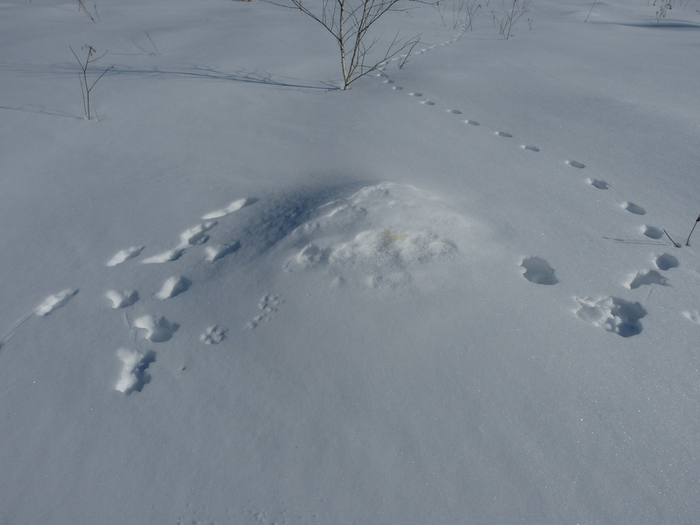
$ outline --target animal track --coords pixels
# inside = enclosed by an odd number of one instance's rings
[[[423,94],[419,92],[412,92],[408,94],[411,96],[420,97],[424,96],[423,95]]]
[[[165,300],[174,297],[188,290],[192,283],[189,279],[181,276],[175,276],[167,279],[164,283],[160,291],[155,294],[158,299]]]
[[[495,132],[495,135],[506,138],[512,138],[513,136],[512,134],[502,131],[499,131]]]
[[[122,362],[122,368],[119,379],[115,386],[116,390],[128,395],[135,391],[140,392],[145,384],[150,383],[151,376],[146,371],[150,364],[155,361],[155,353],[151,351],[145,353],[135,349],[121,348],[117,350],[117,355]]]
[[[226,216],[243,208],[258,202],[258,198],[254,198],[245,198],[239,199],[233,202],[226,207],[207,214],[202,217],[202,220],[208,220],[215,219]]]
[[[659,239],[664,235],[662,230],[652,226],[646,225],[642,227],[642,231],[643,235],[652,239]]]
[[[73,288],[69,288],[46,298],[35,310],[35,315],[44,317],[48,315],[57,309],[63,306],[74,296],[78,293],[78,289]]]
[[[450,109],[446,112],[453,114],[458,115],[462,114],[462,112],[458,110],[454,109]]]
[[[657,284],[663,286],[668,286],[668,280],[658,272],[655,270],[649,270],[645,272],[639,272],[633,277],[627,285],[629,289],[636,289],[644,285],[648,285]]]
[[[695,323],[700,324],[700,312],[696,311],[683,311],[682,313],[686,318]]]
[[[399,91],[404,89],[403,87],[399,86],[396,86],[392,87],[392,89],[397,90]]]
[[[606,182],[601,180],[590,178],[588,179],[587,180],[588,184],[598,189],[605,190],[609,189],[610,185]]]
[[[474,126],[478,126],[480,125],[479,122],[472,120],[465,120],[464,122],[467,124]]]
[[[429,100],[425,100],[421,102],[421,104],[431,106],[435,105],[435,103]]]
[[[180,236],[181,241],[179,246],[177,247],[182,249],[199,244],[202,244],[208,240],[208,235],[205,233],[215,227],[219,223],[213,219],[212,221],[208,221],[199,225],[184,231]]]
[[[533,152],[540,152],[540,148],[536,146],[532,145],[521,145],[522,149],[527,150]]]
[[[600,299],[589,298],[575,298],[579,305],[576,315],[580,318],[607,331],[615,333],[623,337],[629,337],[640,334],[642,330],[642,325],[640,321],[648,313],[638,301],[633,303],[617,297],[605,297]]]
[[[227,330],[219,328],[217,324],[206,329],[204,333],[200,337],[201,341],[206,344],[217,344],[221,342],[225,339],[225,334]]]
[[[142,264],[159,264],[174,261],[180,258],[183,254],[185,250],[181,248],[170,250],[157,255],[152,256],[147,258],[142,261]]]
[[[207,242],[209,236],[205,233],[218,225],[217,221],[212,220],[186,230],[180,234],[180,244],[173,249],[142,260],[142,264],[159,264],[174,261],[180,258],[189,247]]]
[[[621,205],[624,209],[631,213],[638,215],[645,215],[646,211],[640,206],[634,203],[625,201]]]
[[[232,244],[227,244],[215,245],[209,246],[205,248],[206,258],[209,262],[215,262],[236,251],[241,247],[241,243],[238,241],[236,241]]]
[[[258,308],[263,312],[256,316],[253,320],[246,324],[246,328],[254,328],[262,321],[270,321],[270,314],[278,311],[278,306],[284,302],[279,295],[268,293],[259,301]]]
[[[138,256],[144,248],[144,246],[135,246],[122,250],[116,253],[105,265],[109,267],[115,266]]]
[[[536,284],[549,285],[553,285],[559,282],[554,274],[555,270],[549,265],[547,261],[538,257],[533,256],[522,259],[521,266],[526,269],[523,275],[528,281]]]
[[[146,330],[145,338],[155,343],[165,342],[171,339],[174,333],[178,330],[179,326],[177,323],[170,323],[163,317],[155,317],[148,315],[135,319],[133,326],[138,329]]]
[[[655,263],[658,268],[663,271],[666,271],[673,268],[677,268],[679,266],[679,262],[677,258],[667,253],[665,253],[655,259]]]
[[[139,293],[136,291],[125,291],[121,292],[113,290],[110,290],[105,293],[105,295],[112,303],[112,309],[119,309],[128,307],[132,305],[139,300]]]
[[[574,160],[570,160],[566,163],[570,166],[578,169],[582,169],[586,166],[582,163]]]

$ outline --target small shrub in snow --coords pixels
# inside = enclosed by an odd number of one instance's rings
[[[456,0],[451,7],[452,18],[449,25],[455,30],[461,24],[464,17],[464,26],[465,30],[472,30],[472,23],[478,11],[483,6],[476,0]],[[446,17],[449,11],[447,2],[438,1],[432,6],[438,13],[444,26],[448,25]]]
[[[305,0],[288,0],[291,5],[268,0],[269,2],[281,7],[298,10],[323,26],[333,37],[338,45],[343,79],[343,89],[347,90],[351,83],[379,68],[388,60],[397,56],[405,50],[409,51],[419,42],[419,36],[409,39],[399,38],[398,32],[383,53],[370,61],[369,55],[380,37],[369,37],[370,28],[387,12],[400,10],[396,5],[402,0],[336,0],[332,2],[324,0],[320,9],[308,8]],[[406,55],[401,65],[405,64]]]
[[[78,57],[73,48],[69,46],[79,65],[81,70],[79,74],[85,117],[89,121],[92,117],[92,113],[90,96],[93,89],[97,83],[109,70],[113,69],[114,64],[102,72],[96,80],[92,84],[88,84],[88,71],[89,65],[104,57],[106,53],[96,57],[96,50],[90,45],[85,45],[80,48],[88,52],[83,63]]]
[[[508,0],[507,8],[505,12],[499,13],[495,11],[491,11],[491,14],[494,26],[506,40],[510,38],[513,27],[522,16],[529,11],[529,7],[531,0]]]
[[[656,15],[657,23],[657,27],[660,23],[660,20],[666,17],[667,12],[672,9],[672,2],[665,0],[655,0],[653,5],[657,7]]]

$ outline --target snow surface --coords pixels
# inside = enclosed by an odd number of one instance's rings
[[[534,0],[507,41],[495,30],[490,10],[501,16],[501,0],[483,7],[470,32],[426,4],[387,14],[375,27],[383,42],[397,33],[422,36],[403,68],[398,59],[341,91],[336,45],[320,26],[298,13],[259,1],[99,0],[87,8],[100,15],[94,24],[73,0],[4,0],[0,2],[0,270],[0,524],[75,524],[692,524],[700,511],[700,232],[684,246],[698,213],[700,26],[697,2],[678,3],[659,24],[646,0]],[[91,80],[113,65],[90,93],[98,119],[84,119],[76,59],[88,44],[106,55],[89,67]]]

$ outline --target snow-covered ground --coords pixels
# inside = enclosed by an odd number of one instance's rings
[[[0,523],[15,524],[516,524],[692,524],[700,512],[700,232],[684,246],[699,211],[700,5],[679,3],[657,27],[656,8],[640,0],[564,0],[534,0],[508,40],[499,35],[489,14],[501,1],[483,7],[470,32],[426,4],[385,16],[376,34],[423,35],[403,69],[396,60],[342,92],[337,52],[331,37],[308,17],[267,3],[223,0],[97,0],[94,24],[73,0],[0,1],[0,357]],[[91,92],[98,119],[85,120],[78,76],[83,44],[107,54],[88,68],[90,80],[114,64]]]

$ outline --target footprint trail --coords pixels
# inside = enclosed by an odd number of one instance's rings
[[[142,246],[134,246],[129,248],[122,250],[116,253],[106,264],[106,266],[110,267],[118,265],[128,260],[136,257],[140,255],[141,251],[146,247]]]
[[[259,200],[256,198],[243,198],[237,200],[233,202],[228,206],[219,210],[205,214],[202,218],[202,220],[208,220],[220,218],[235,212],[243,208],[251,205],[257,202]]]

